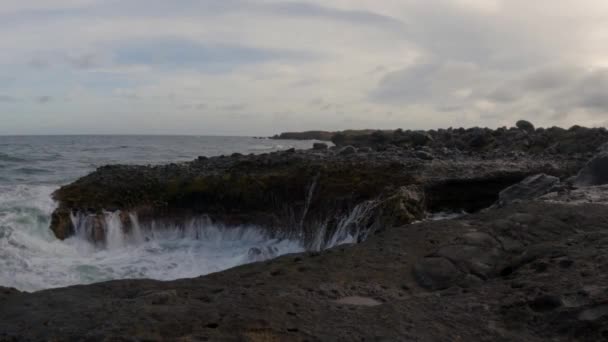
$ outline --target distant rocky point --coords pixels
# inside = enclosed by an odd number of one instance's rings
[[[305,132],[287,132],[275,135],[270,139],[283,140],[314,140],[327,141],[331,141],[331,140],[335,133],[326,131],[307,131]]]
[[[397,130],[349,130],[337,132],[313,131],[296,133],[292,132],[276,135],[273,139],[315,140],[330,141],[338,148],[348,146],[359,148],[369,148],[376,151],[381,151],[393,148],[401,148],[428,149],[439,150],[444,148],[475,153],[492,151],[509,152],[522,151],[532,153],[539,153],[566,154],[587,152],[591,151],[608,137],[608,131],[604,128],[587,128],[576,125],[567,129],[558,127],[538,128],[528,121],[519,120],[514,127],[502,127],[495,129],[475,127],[471,128],[458,128],[434,129],[425,131],[396,129]]]

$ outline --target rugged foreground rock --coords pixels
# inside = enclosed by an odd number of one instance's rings
[[[255,341],[412,340],[512,341],[571,340],[598,341],[608,339],[608,211],[605,204],[573,204],[536,201],[517,204],[454,220],[428,222],[384,230],[358,245],[338,247],[318,253],[285,256],[271,261],[244,266],[204,277],[167,282],[128,280],[38,292],[30,294],[0,289],[0,340],[113,340]]]

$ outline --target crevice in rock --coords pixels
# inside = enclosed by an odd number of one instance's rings
[[[526,178],[529,174],[519,173],[484,178],[462,179],[453,179],[436,182],[425,187],[426,200],[426,207],[429,212],[433,212],[463,210],[469,213],[473,213],[491,206],[498,200],[500,192],[506,188],[521,181]]]

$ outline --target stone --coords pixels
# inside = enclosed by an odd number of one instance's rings
[[[357,152],[356,148],[352,146],[345,146],[347,147],[343,147],[338,153],[338,154],[343,156],[348,155],[356,154]]]
[[[359,306],[365,306],[372,307],[382,305],[382,303],[372,298],[367,297],[353,296],[351,297],[347,297],[341,298],[335,301],[338,304],[348,305]]]
[[[608,184],[608,152],[601,152],[587,163],[584,168],[580,171],[574,181],[574,185],[579,186],[592,186],[603,185]]]
[[[415,155],[416,155],[417,158],[424,160],[433,160],[434,158],[434,157],[431,153],[424,151],[416,151]]]
[[[400,188],[394,193],[383,201],[382,207],[380,208],[382,217],[381,222],[398,226],[411,223],[424,217],[426,212],[425,201],[425,195],[421,188],[414,186],[405,186]]]
[[[411,133],[410,138],[411,141],[414,146],[423,146],[433,141],[433,138],[426,132],[416,131]]]
[[[468,141],[468,145],[473,148],[480,148],[485,146],[489,144],[491,138],[486,132],[481,129],[476,129],[473,133],[471,138]]]
[[[533,133],[535,131],[535,127],[534,126],[531,122],[524,120],[519,120],[518,122],[517,120],[516,127],[518,128],[529,133]]]
[[[446,289],[454,285],[463,275],[452,262],[445,258],[439,257],[426,257],[419,261],[414,266],[414,274],[416,279],[420,286],[430,290],[441,290]]]
[[[51,217],[51,228],[56,237],[63,240],[69,237],[74,234],[74,228],[73,224],[71,220],[71,215],[69,210],[61,210],[57,209],[59,210],[54,211]]]
[[[453,263],[461,270],[466,270],[470,273],[477,276],[482,276],[487,279],[493,276],[496,270],[497,265],[501,259],[502,254],[498,248],[491,248],[462,244],[464,245],[449,245],[441,247],[437,252],[436,255],[447,259]]]
[[[320,151],[324,151],[328,149],[328,145],[324,143],[314,143],[313,146],[313,150]]]
[[[164,290],[166,291],[161,291],[146,293],[141,296],[146,302],[152,305],[166,305],[174,303],[178,298],[177,291],[173,290]]]
[[[544,174],[539,174],[537,175],[531,176],[516,184],[500,192],[497,204],[499,206],[504,206],[512,203],[516,201],[531,200],[549,193],[560,183],[560,179],[556,177]]]
[[[595,321],[600,319],[603,317],[608,316],[608,305],[601,305],[596,307],[582,311],[579,315],[579,320],[584,321]]]

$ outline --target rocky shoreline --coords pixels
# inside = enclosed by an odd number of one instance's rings
[[[203,277],[166,282],[146,280],[127,280],[29,293],[0,288],[0,340],[241,340],[245,341],[408,340],[567,341],[608,339],[608,190],[605,185],[608,133],[603,128],[538,129],[524,121],[509,129],[455,129],[427,131],[373,131],[358,135],[333,134],[334,147],[320,144],[307,151],[292,150],[267,154],[202,157],[188,163],[159,166],[105,166],[54,193],[59,204],[50,227],[60,240],[79,232],[103,247],[105,239],[104,213],[121,211],[122,229],[131,230],[133,215],[140,223],[163,222],[179,226],[192,217],[203,217],[225,226],[252,225],[262,227],[273,237],[301,239],[309,252],[244,266]],[[465,211],[465,216],[437,221],[425,220],[430,212]],[[356,244],[336,246],[331,243],[341,234],[354,235]],[[85,228],[75,225],[75,217],[86,221]]]

